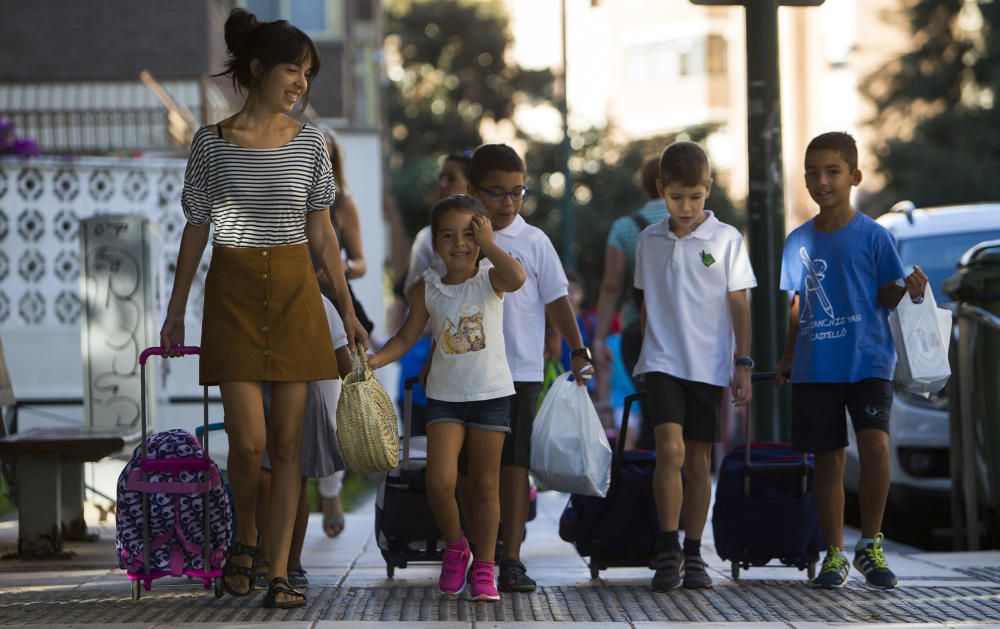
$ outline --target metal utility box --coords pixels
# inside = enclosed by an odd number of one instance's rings
[[[81,255],[81,299],[84,307],[81,323],[81,337],[84,381],[83,392],[86,424],[92,428],[115,429],[126,435],[139,432],[140,390],[139,355],[144,348],[158,344],[164,289],[163,237],[157,223],[140,215],[125,214],[121,215],[101,215],[82,220],[80,231]],[[147,400],[154,401],[157,378],[147,378]],[[155,403],[149,407],[149,425],[155,426]]]

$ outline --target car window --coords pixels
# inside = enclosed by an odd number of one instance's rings
[[[914,238],[899,241],[898,246],[900,255],[905,269],[917,263],[928,276],[936,300],[940,303],[952,300],[940,290],[945,280],[956,272],[956,264],[965,252],[978,243],[989,240],[1000,239],[1000,230],[980,231]]]

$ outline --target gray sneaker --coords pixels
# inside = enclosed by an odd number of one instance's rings
[[[650,567],[656,570],[651,582],[651,589],[656,592],[666,592],[677,588],[681,585],[684,568],[684,558],[680,548],[659,551],[651,562]]]
[[[884,536],[880,533],[875,536],[872,543],[860,550],[856,550],[853,564],[865,577],[867,586],[879,589],[894,589],[897,585],[897,578],[889,568],[884,555],[883,542]]]
[[[820,573],[811,581],[811,585],[818,588],[827,589],[835,589],[843,587],[846,583],[850,568],[850,563],[838,547],[830,546],[822,565]]]
[[[713,581],[708,573],[706,564],[700,555],[685,555],[683,567],[684,571],[682,586],[687,589],[713,588]]]

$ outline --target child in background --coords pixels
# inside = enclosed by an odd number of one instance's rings
[[[336,412],[342,384],[342,379],[310,381],[303,424],[300,454],[302,481],[288,560],[288,580],[292,587],[308,587],[308,578],[300,560],[308,524],[309,506],[306,487],[308,478],[318,478],[320,482],[320,495],[325,502],[338,496],[345,468],[336,437]],[[341,379],[351,371],[352,364],[343,323],[332,302],[324,297],[323,302]],[[258,492],[257,513],[262,542],[261,547],[263,557],[270,557],[267,529],[267,507],[270,503],[271,485],[271,463],[265,450]],[[266,579],[270,566],[268,560],[258,559],[255,565],[255,573],[259,586],[266,587]],[[265,421],[270,422],[271,386],[265,383],[263,390]],[[324,529],[326,533],[327,520],[324,513]]]
[[[440,591],[447,596],[457,595],[465,588],[467,571],[471,563],[471,599],[486,601],[499,600],[493,564],[499,517],[499,474],[501,450],[509,427],[509,399],[515,389],[504,351],[503,314],[504,293],[518,290],[526,280],[523,267],[494,243],[493,230],[480,202],[466,195],[454,195],[437,202],[431,213],[430,223],[435,248],[448,270],[443,276],[430,268],[411,295],[411,309],[400,331],[368,361],[373,370],[396,360],[416,342],[429,320],[436,344],[426,386],[428,400],[426,485],[431,509],[447,544],[439,580]],[[468,475],[465,482],[471,501],[465,505],[475,515],[469,529],[476,556],[462,532],[455,493],[458,473],[458,458],[464,443],[468,451]],[[482,256],[490,263],[479,263]]]

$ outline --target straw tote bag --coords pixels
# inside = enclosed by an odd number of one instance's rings
[[[355,368],[344,380],[337,410],[337,438],[347,469],[356,474],[368,474],[387,471],[397,467],[399,460],[399,439],[396,412],[389,395],[377,380],[373,372],[368,366],[365,351],[352,351]]]

